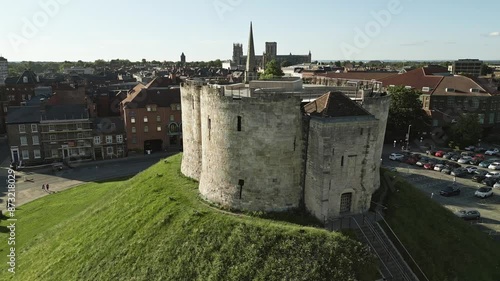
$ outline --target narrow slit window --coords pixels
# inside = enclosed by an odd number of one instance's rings
[[[363,135],[363,128],[361,128],[360,131],[360,135]]]
[[[210,141],[211,135],[211,120],[212,119],[208,118],[208,137]]]
[[[243,117],[239,116],[237,118],[237,131],[241,131],[241,124],[242,118]]]
[[[244,183],[244,180],[243,179],[239,179],[238,183],[239,189],[239,199],[243,198],[242,197],[242,191]]]
[[[341,166],[345,165],[344,164],[344,156],[342,156],[341,159]]]

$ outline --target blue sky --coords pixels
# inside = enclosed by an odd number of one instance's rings
[[[406,60],[477,58],[485,60],[500,59],[500,21],[498,17],[500,1],[493,0],[475,1],[453,0],[342,0],[281,1],[275,0],[188,0],[184,1],[136,0],[24,0],[21,6],[17,0],[2,0],[2,18],[0,28],[0,54],[11,61],[29,60],[38,61],[88,60],[121,58],[136,61],[145,58],[149,60],[179,60],[179,55],[184,52],[188,61],[222,59],[231,59],[233,42],[243,43],[245,55],[247,46],[249,22],[253,22],[256,54],[262,54],[266,40],[278,42],[278,54],[306,54],[311,50],[313,60],[337,59],[342,60],[383,60],[387,59]]]

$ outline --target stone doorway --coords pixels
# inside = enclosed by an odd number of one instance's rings
[[[341,195],[340,204],[340,214],[344,214],[349,213],[351,212],[352,198],[352,193],[345,193]]]

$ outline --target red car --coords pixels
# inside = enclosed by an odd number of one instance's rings
[[[406,164],[415,165],[417,161],[418,160],[412,157],[410,157],[406,159],[405,162]]]
[[[440,150],[434,153],[436,154],[433,154],[437,157],[443,157],[443,155],[447,152],[443,151]]]
[[[435,165],[434,163],[427,163],[423,165],[424,169],[431,170],[433,170]]]

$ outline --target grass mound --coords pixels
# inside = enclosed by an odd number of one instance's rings
[[[295,224],[221,212],[204,204],[198,198],[197,183],[182,176],[179,171],[181,156],[177,155],[160,162],[129,180],[104,183],[92,183],[39,199],[23,206],[17,211],[16,248],[17,259],[15,276],[6,271],[7,243],[3,243],[0,249],[1,263],[4,268],[0,273],[0,279],[27,280],[243,280],[371,280],[376,274],[372,257],[366,248],[359,243],[344,235]],[[0,241],[6,241],[7,233],[1,233]]]
[[[397,173],[386,172],[382,171],[381,177],[389,180],[382,182],[388,189],[386,220],[429,279],[437,281],[458,280],[496,281],[500,280],[500,244],[484,233],[458,218],[451,212],[432,200],[426,195],[408,183],[398,178]],[[409,263],[414,269],[414,273],[418,271],[416,267]],[[391,182],[395,190],[388,188]]]

